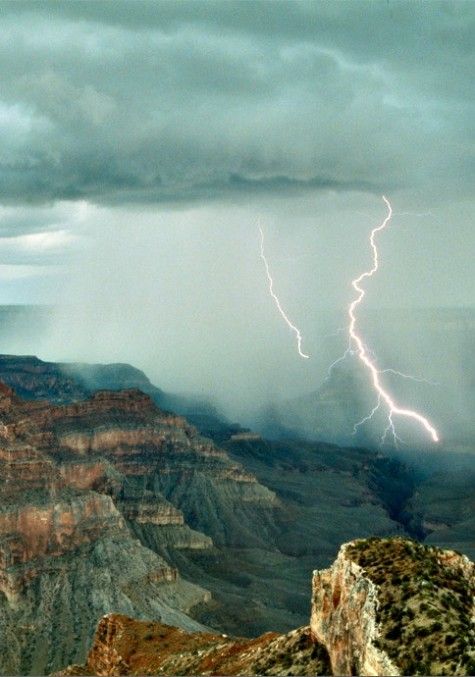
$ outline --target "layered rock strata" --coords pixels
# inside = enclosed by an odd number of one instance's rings
[[[161,410],[141,391],[99,392],[88,399],[59,406],[43,401],[23,401],[9,388],[0,383],[0,673],[42,674],[84,656],[98,618],[109,610],[149,618],[192,629],[203,627],[187,615],[193,606],[210,598],[206,590],[181,579],[176,567],[165,558],[172,550],[206,550],[214,544],[211,537],[191,528],[184,511],[166,497],[178,489],[188,496],[189,516],[205,500],[226,500],[228,509],[240,515],[251,515],[256,506],[273,511],[276,497],[179,416]],[[195,517],[195,526],[201,527],[200,517]]]

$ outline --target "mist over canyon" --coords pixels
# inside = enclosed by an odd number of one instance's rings
[[[229,359],[227,364],[208,359],[208,381],[196,383],[200,357],[198,351],[186,350],[189,369],[174,367],[179,347],[165,344],[166,350],[159,350],[156,335],[145,319],[136,326],[147,327],[137,341],[143,345],[139,351],[133,338],[126,340],[130,318],[117,310],[115,318],[104,317],[97,311],[86,314],[88,321],[78,335],[77,326],[78,318],[84,319],[85,308],[69,308],[67,314],[56,307],[0,307],[0,338],[4,353],[34,354],[55,361],[111,361],[98,346],[107,344],[117,361],[129,363],[144,370],[151,381],[170,393],[176,393],[215,409],[223,416],[274,437],[296,435],[306,438],[354,445],[367,444],[378,447],[384,426],[381,418],[353,435],[353,427],[376,403],[369,378],[354,356],[349,356],[329,372],[329,367],[346,350],[345,311],[316,311],[319,323],[318,348],[305,363],[297,357],[290,336],[283,336],[289,359],[287,370],[275,369],[279,354],[271,351],[264,364],[259,364],[258,345],[254,358],[233,352],[232,347],[239,344],[240,337],[229,336]],[[474,434],[472,413],[474,405],[475,362],[471,348],[475,341],[475,312],[469,308],[411,309],[386,309],[363,311],[361,325],[381,367],[391,367],[416,377],[415,381],[388,375],[386,382],[401,401],[421,410],[435,422],[441,433],[440,447],[459,451],[470,451]],[[403,425],[398,421],[405,443],[402,448],[407,450],[429,448],[432,443],[413,425]],[[101,341],[92,345],[85,337],[87,326]],[[58,345],[58,326],[61,326],[62,345]],[[64,322],[76,313],[68,329]],[[176,368],[176,379],[169,371]]]

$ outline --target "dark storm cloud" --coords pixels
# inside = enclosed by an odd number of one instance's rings
[[[79,199],[108,202],[143,202],[216,197],[257,191],[284,192],[322,188],[373,190],[431,186],[436,191],[468,188],[473,182],[473,54],[474,5],[470,3],[262,2],[81,2],[3,3],[0,30],[0,200],[13,203]]]

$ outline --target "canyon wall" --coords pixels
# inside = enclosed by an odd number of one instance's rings
[[[392,662],[387,654],[375,645],[379,633],[377,617],[378,592],[374,583],[364,575],[364,570],[347,555],[347,546],[343,545],[331,568],[314,572],[312,587],[313,592],[310,628],[315,638],[326,646],[329,653],[333,675],[401,675],[400,669]]]
[[[172,551],[201,551],[212,548],[214,520],[206,535],[199,530],[202,521],[198,516],[192,526],[177,501],[169,500],[178,491],[188,498],[181,503],[191,512],[206,500],[212,500],[219,514],[220,501],[244,523],[251,517],[255,506],[273,512],[276,502],[275,496],[226,454],[179,416],[160,410],[148,396],[136,390],[96,393],[86,400],[54,406],[46,401],[23,401],[9,388],[0,383],[0,671],[4,674],[48,673],[70,661],[83,659],[98,619],[110,611],[159,620],[191,629],[203,627],[187,615],[192,607],[211,598],[208,591],[181,578],[178,569],[165,556]],[[223,512],[217,539],[225,540],[232,530]]]
[[[100,621],[85,664],[68,666],[59,675],[84,675],[91,674],[115,676],[132,674],[227,675],[349,675],[377,676],[411,674],[472,675],[475,655],[473,603],[474,583],[474,564],[465,557],[453,552],[427,547],[403,538],[384,539],[373,538],[358,540],[344,544],[332,566],[325,570],[314,572],[310,626],[299,628],[284,635],[270,632],[250,640],[214,633],[192,632],[114,614],[108,615]],[[443,619],[437,607],[446,605]],[[416,604],[420,614],[412,613]],[[397,627],[401,619],[404,627]],[[399,580],[401,574],[408,579]]]

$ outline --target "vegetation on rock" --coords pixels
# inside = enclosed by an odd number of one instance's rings
[[[475,636],[473,624],[473,602],[475,591],[474,565],[465,557],[457,553],[423,545],[412,540],[397,538],[380,539],[371,538],[354,542],[345,551],[363,569],[366,576],[378,586],[379,607],[377,613],[380,629],[378,644],[402,670],[403,674],[426,675],[471,675],[475,673]]]
[[[330,668],[326,649],[312,640],[308,627],[300,628],[285,635],[270,632],[252,640],[211,633],[191,633],[159,623],[140,621],[116,614],[110,614],[102,619],[97,630],[95,640],[85,665],[81,666],[73,665],[58,675],[217,675],[328,675]]]

